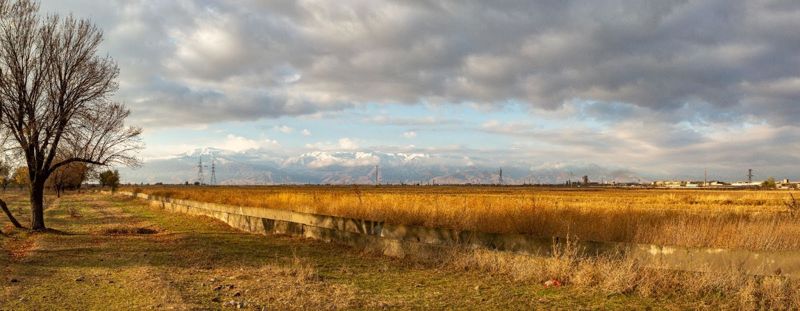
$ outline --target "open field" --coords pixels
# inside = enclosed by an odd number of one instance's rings
[[[447,186],[425,187],[360,187],[286,186],[262,187],[230,187],[150,186],[146,187],[129,187],[124,190],[177,198],[234,205],[287,209],[304,212],[363,219],[385,221],[391,223],[504,233],[524,233],[544,237],[561,236],[573,236],[583,240],[626,242],[684,246],[760,250],[800,250],[800,219],[792,215],[784,204],[790,197],[789,191],[726,190],[634,190],[612,189],[580,190],[519,187],[469,187]]]
[[[56,232],[31,234],[5,227],[0,237],[0,310],[97,309],[212,309],[242,306],[248,309],[673,309],[790,308],[800,306],[797,284],[780,277],[752,277],[735,274],[707,274],[675,272],[644,268],[625,258],[580,259],[568,248],[553,257],[540,258],[477,250],[454,250],[434,258],[393,259],[347,247],[301,239],[273,235],[265,236],[238,232],[211,218],[169,213],[141,201],[101,195],[71,194],[60,199],[48,198],[47,218]],[[16,214],[25,220],[26,201],[18,195],[7,195]],[[561,287],[546,287],[542,284],[549,279],[561,280]]]
[[[584,263],[581,276],[558,288],[544,288],[542,281],[556,276],[565,282],[576,273],[569,268],[577,263],[567,256],[534,262],[529,258],[498,255],[488,252],[459,252],[432,259],[398,260],[361,252],[351,248],[301,239],[240,233],[217,221],[207,218],[168,213],[140,201],[85,194],[67,196],[57,201],[50,198],[47,216],[52,227],[61,232],[32,234],[13,230],[6,226],[0,240],[0,310],[99,309],[213,309],[242,305],[249,309],[427,309],[554,309],[627,309],[737,306],[741,303],[761,303],[758,296],[726,297],[704,283],[692,292],[677,297],[634,294],[623,276],[605,276],[591,274],[596,264]],[[12,210],[24,212],[24,199],[13,197]],[[605,273],[621,273],[606,266]],[[594,281],[599,289],[587,285]],[[746,292],[756,296],[758,291]]]

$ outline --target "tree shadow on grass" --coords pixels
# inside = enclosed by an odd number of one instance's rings
[[[64,236],[75,235],[75,233],[72,233],[52,228],[48,228],[42,231],[31,231],[31,234],[44,234],[60,236]]]
[[[309,258],[329,263],[338,261],[342,266],[347,262],[346,258],[354,259],[359,255],[348,247],[286,236],[270,235],[266,236],[236,232],[191,232],[171,233],[167,228],[165,232],[154,234],[111,235],[95,234],[73,234],[57,231],[39,234],[42,241],[42,248],[32,250],[25,260],[25,264],[45,268],[69,267],[74,268],[116,268],[139,267],[194,268],[258,267],[268,263],[289,263],[294,257]]]

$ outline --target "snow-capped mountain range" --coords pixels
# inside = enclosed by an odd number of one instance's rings
[[[147,161],[142,167],[134,169],[120,169],[124,183],[155,183],[159,182],[171,184],[199,181],[198,167],[202,158],[204,183],[210,182],[212,162],[217,184],[226,185],[322,184],[374,184],[376,168],[381,184],[498,184],[502,168],[503,184],[550,184],[563,183],[568,180],[576,181],[586,174],[593,181],[613,181],[620,182],[641,181],[632,171],[605,168],[594,164],[577,165],[543,164],[536,165],[514,164],[491,166],[477,163],[468,157],[447,156],[418,153],[389,153],[374,151],[315,151],[293,156],[281,157],[256,150],[236,152],[213,148],[204,148],[170,158]]]

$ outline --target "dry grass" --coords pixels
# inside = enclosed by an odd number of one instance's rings
[[[607,296],[598,290],[569,285],[555,289],[545,289],[539,282],[514,281],[497,272],[497,277],[476,270],[458,271],[443,264],[425,265],[361,253],[356,249],[291,237],[245,234],[211,218],[166,212],[137,200],[99,195],[67,195],[60,204],[46,211],[49,225],[69,234],[13,232],[0,240],[0,310],[209,310],[242,308],[256,310],[328,310],[341,309],[462,310],[605,309],[692,308],[700,302],[679,297],[664,300],[628,295]],[[159,228],[159,235],[105,235],[102,229],[117,228]],[[71,218],[68,207],[76,207],[84,217]],[[713,304],[714,299],[699,303]]]
[[[608,296],[637,296],[645,298],[668,299],[675,297],[709,303],[706,307],[715,309],[770,310],[795,310],[800,308],[800,283],[787,277],[771,276],[754,276],[735,271],[724,273],[711,273],[687,272],[645,267],[635,260],[621,256],[590,257],[582,255],[577,243],[572,244],[568,243],[560,247],[549,257],[534,257],[510,253],[476,249],[456,249],[435,258],[409,258],[408,260],[430,263],[437,262],[445,269],[455,272],[475,272],[488,274],[494,277],[504,277],[518,283],[558,284],[555,286],[587,291],[598,290]],[[699,304],[693,308],[700,308]]]
[[[159,232],[154,229],[150,228],[146,228],[127,226],[114,226],[116,227],[106,228],[102,230],[102,234],[107,235],[122,235],[151,234],[155,234]]]
[[[684,190],[578,190],[511,187],[465,187],[449,186],[427,187],[337,187],[311,186],[239,187],[199,187],[163,186],[124,189],[175,198],[236,205],[284,209],[304,212],[383,221],[391,223],[503,233],[525,233],[544,237],[573,235],[585,240],[647,243],[696,247],[735,248],[757,250],[800,250],[800,220],[790,214],[784,202],[791,194],[785,191],[726,190],[712,191]]]

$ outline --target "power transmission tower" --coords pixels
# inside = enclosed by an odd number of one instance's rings
[[[375,171],[374,182],[376,186],[379,185],[380,185],[379,172],[379,165],[376,165],[375,167]]]
[[[204,181],[204,177],[202,159],[202,155],[200,155],[199,158],[198,167],[197,165],[198,170],[197,181],[199,185],[203,185]]]
[[[748,173],[747,175],[748,179],[748,183],[752,183],[752,178],[754,177],[753,172],[753,170],[752,169],[748,169]]]
[[[503,183],[503,172],[501,167],[499,170],[499,185],[503,185],[504,181]]]
[[[210,181],[210,185],[216,185],[217,182],[215,168],[215,157],[212,153],[211,173]]]

